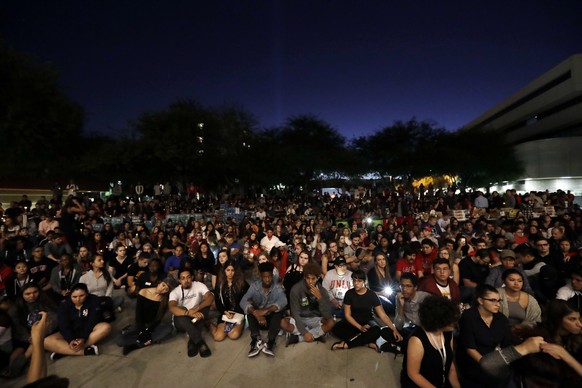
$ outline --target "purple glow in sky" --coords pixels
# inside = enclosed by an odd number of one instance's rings
[[[207,105],[238,104],[257,116],[261,128],[280,125],[291,115],[313,113],[332,125],[348,138],[371,133],[398,120],[431,119],[450,130],[457,129],[573,54],[582,51],[582,0],[568,0],[554,2],[530,0],[502,1],[326,1],[166,1],[133,1],[5,1],[0,4],[0,38],[13,48],[30,54],[41,62],[51,63],[61,74],[61,82],[68,94],[85,108],[87,115],[85,130],[111,134],[124,132],[128,122],[144,111],[162,109],[177,99],[191,98]]]

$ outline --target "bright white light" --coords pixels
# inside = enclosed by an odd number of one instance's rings
[[[393,292],[393,290],[390,286],[384,288],[384,294],[387,296],[391,296]]]
[[[367,224],[368,223],[372,223],[372,219],[373,218],[369,217],[367,218],[366,219]]]

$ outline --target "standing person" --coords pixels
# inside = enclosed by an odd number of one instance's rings
[[[460,315],[457,305],[448,299],[438,296],[430,296],[421,303],[419,311],[420,321],[420,326],[414,329],[408,342],[407,349],[402,365],[401,378],[401,388],[431,386],[444,388],[446,387],[459,388],[460,385],[453,360],[453,341],[452,330]]]
[[[296,283],[291,290],[289,303],[291,312],[291,317],[283,319],[281,323],[282,329],[287,332],[287,339],[286,346],[299,342],[308,342],[319,341],[324,342],[324,335],[333,329],[335,322],[332,315],[332,307],[329,296],[325,288],[318,286],[317,281],[321,274],[321,268],[316,263],[307,263],[303,269],[303,279]]]
[[[499,387],[499,382],[485,374],[478,363],[482,357],[494,351],[497,347],[502,348],[512,345],[509,320],[500,312],[501,298],[497,290],[489,285],[481,285],[476,288],[476,301],[477,305],[464,312],[460,320],[460,331],[459,344],[457,352],[457,365],[460,372],[460,379],[463,386],[478,387]]]
[[[396,327],[385,313],[377,295],[366,287],[366,273],[361,270],[357,270],[352,273],[352,278],[354,287],[347,292],[344,299],[344,312],[345,318],[337,323],[333,329],[334,335],[342,340],[333,344],[331,350],[346,349],[366,345],[371,348],[377,350],[375,341],[381,336],[381,329],[375,322],[373,318],[374,312],[390,330],[391,334],[387,340],[392,343],[401,341],[402,337]]]
[[[210,330],[214,340],[218,342],[222,341],[227,337],[234,340],[239,338],[243,331],[245,322],[244,317],[244,313],[239,304],[249,288],[249,284],[245,281],[243,272],[236,264],[234,260],[228,260],[225,265],[223,271],[219,274],[217,283],[214,291],[216,308],[219,314],[219,318],[216,325],[211,325]],[[233,319],[238,315],[242,320],[239,322],[225,322],[222,318]]]
[[[190,268],[185,267],[180,269],[178,274],[180,285],[170,292],[169,305],[169,310],[173,315],[173,322],[177,330],[187,332],[189,339],[187,349],[188,357],[194,357],[200,352],[200,357],[210,357],[211,351],[205,342],[202,337],[202,330],[204,326],[204,321],[208,314],[211,306],[214,301],[214,297],[211,291],[209,291],[205,284],[193,280],[193,275]]]
[[[247,315],[251,337],[251,341],[250,350],[248,356],[251,357],[258,355],[261,350],[266,354],[270,356],[274,356],[274,349],[277,335],[280,329],[280,323],[284,313],[284,309],[287,304],[287,300],[283,288],[279,285],[274,283],[273,278],[274,265],[269,262],[259,264],[259,271],[261,275],[261,280],[254,282],[249,289],[240,302],[240,306]],[[265,346],[260,334],[260,329],[268,330],[268,340]]]
[[[61,211],[61,216],[59,221],[59,225],[62,232],[66,237],[67,243],[76,250],[78,241],[78,232],[79,228],[75,227],[77,222],[76,217],[78,215],[84,214],[86,210],[84,204],[75,197],[70,197],[65,202]]]
[[[335,269],[328,271],[323,280],[322,285],[329,293],[333,307],[333,315],[337,317],[343,317],[344,315],[343,303],[346,292],[353,287],[352,272],[347,269],[347,262],[343,256],[339,256],[335,261]]]
[[[160,342],[172,333],[172,328],[170,324],[162,321],[168,306],[168,296],[170,289],[169,283],[162,281],[157,286],[139,289],[137,297],[135,316],[135,323],[130,330],[123,332],[117,340],[117,345],[123,348],[123,356],[134,350]]]
[[[59,306],[58,313],[58,322],[59,332],[46,337],[44,343],[46,350],[52,352],[51,359],[55,360],[68,355],[74,356],[93,355],[99,355],[97,344],[111,332],[111,324],[102,321],[102,314],[99,301],[97,297],[89,293],[86,285],[80,282],[72,288],[67,300]]]

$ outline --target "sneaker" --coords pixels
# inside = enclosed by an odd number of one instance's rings
[[[188,343],[187,347],[187,351],[188,357],[193,357],[197,355],[199,351],[199,346],[193,342],[189,340]]]
[[[211,355],[211,351],[205,342],[201,342],[199,345],[199,348],[200,356],[204,358],[207,357],[208,357]]]
[[[264,345],[261,339],[252,339],[251,346],[250,350],[248,354],[248,357],[253,357],[257,356],[260,352]]]
[[[263,353],[265,353],[265,354],[273,357],[275,356],[274,351],[275,342],[274,340],[270,340],[262,349]]]
[[[319,337],[315,338],[315,342],[325,343],[326,341],[325,334]]]
[[[52,352],[50,356],[50,359],[55,361],[62,358],[66,356],[66,355],[61,354],[54,352]]]
[[[85,347],[84,353],[86,356],[89,355],[95,355],[95,356],[99,355],[98,347],[95,345],[93,345],[86,348]]]
[[[286,345],[284,346],[288,347],[290,345],[297,344],[299,341],[299,336],[297,335],[292,334],[288,333],[287,336],[286,341]]]

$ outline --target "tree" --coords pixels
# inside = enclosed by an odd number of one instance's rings
[[[435,122],[427,121],[418,121],[414,118],[406,122],[396,120],[392,126],[388,126],[368,137],[361,137],[354,140],[351,147],[366,162],[368,172],[375,172],[384,178],[391,176],[400,176],[406,178],[410,181],[417,177],[431,174],[437,169],[438,153],[438,146],[447,135],[446,129],[437,127]]]
[[[349,156],[345,147],[346,140],[337,130],[323,120],[311,115],[303,115],[289,118],[283,127],[270,129],[262,133],[263,145],[267,151],[265,155],[274,164],[266,167],[266,172],[270,179],[271,183],[283,183],[298,186],[304,186],[322,173],[332,173],[344,170],[349,161]]]
[[[0,95],[0,135],[4,145],[0,162],[0,170],[6,178],[13,179],[47,178],[52,179],[63,179],[75,173],[75,164],[80,154],[79,142],[81,138],[84,114],[81,107],[67,97],[58,84],[58,77],[56,71],[47,65],[37,63],[31,58],[0,43],[0,84],[2,88]]]
[[[145,112],[131,125],[138,137],[136,144],[136,157],[148,165],[148,175],[156,179],[177,179],[191,181],[210,186],[214,186],[238,180],[240,174],[245,174],[246,158],[252,147],[253,132],[256,121],[250,114],[240,108],[234,107],[208,108],[195,101],[189,100],[181,100],[171,104],[166,110]]]
[[[450,134],[440,147],[443,155],[448,155],[444,160],[450,160],[441,171],[453,176],[458,176],[463,186],[470,187],[488,187],[491,183],[518,179],[525,171],[523,163],[517,157],[514,147],[506,141],[503,132],[496,130],[473,129],[469,131],[461,130]]]

